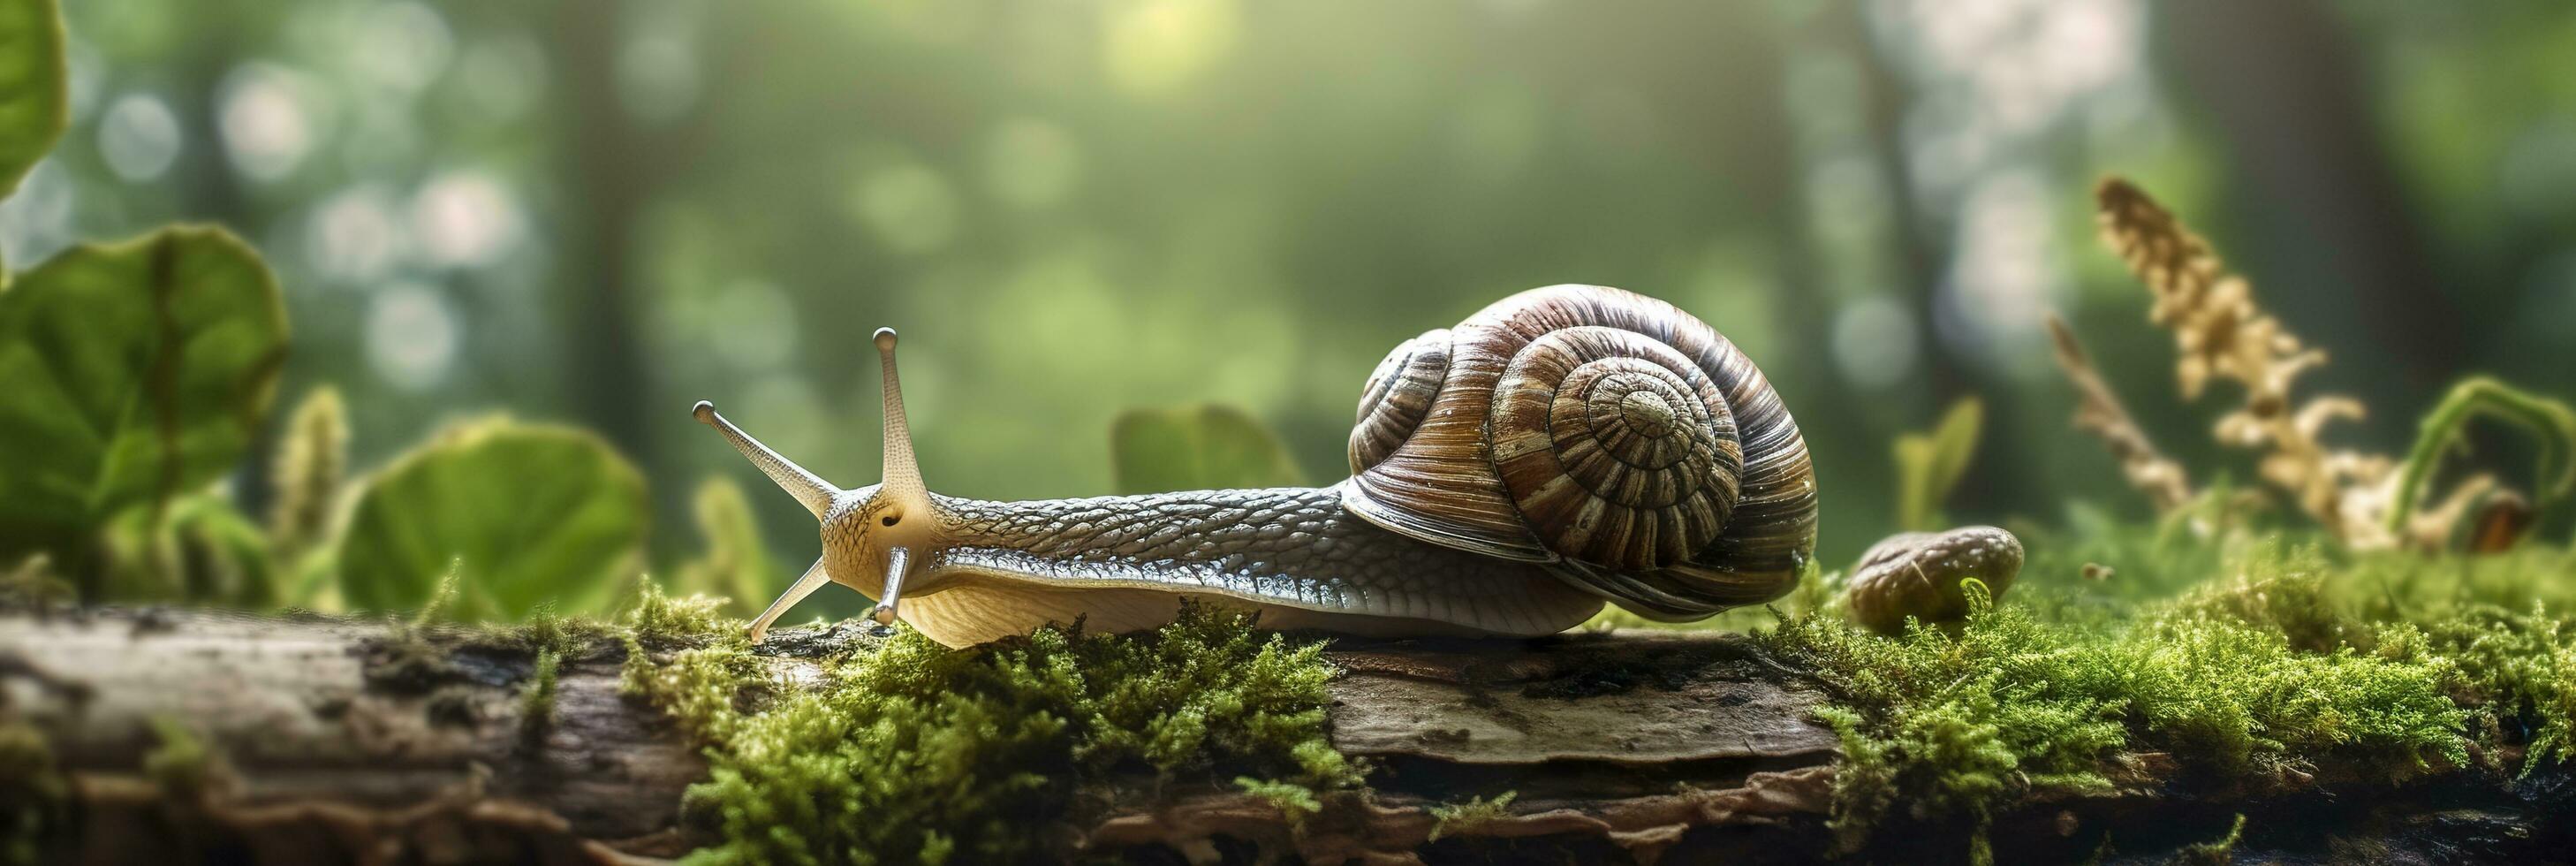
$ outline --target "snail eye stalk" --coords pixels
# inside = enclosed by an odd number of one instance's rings
[[[915,456],[899,379],[896,358],[897,333],[891,328],[879,328],[872,339],[880,354],[882,374],[883,459],[881,492],[896,497],[893,501],[904,502],[926,497],[927,493]]]
[[[782,489],[802,504],[819,519],[827,515],[841,491],[818,476],[779,454],[738,428],[716,411],[714,404],[708,401],[698,401],[691,411],[695,419],[717,430],[740,452]]]

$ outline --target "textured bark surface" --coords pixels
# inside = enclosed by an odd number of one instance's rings
[[[617,694],[622,649],[603,641],[562,665],[554,724],[531,736],[520,722],[518,694],[533,661],[507,642],[448,632],[405,641],[389,623],[128,612],[39,616],[0,613],[0,678],[8,718],[36,726],[71,775],[77,862],[591,862],[679,856],[696,844],[681,819],[682,792],[705,773],[704,761],[656,711]],[[1293,825],[1268,803],[1227,788],[1150,784],[1121,785],[1107,814],[1061,830],[1079,855],[1149,862],[1246,862],[1288,856],[1311,862],[1780,862],[1826,856],[1835,738],[1809,716],[1825,694],[1736,637],[1624,633],[1532,641],[1338,642],[1334,744],[1372,763],[1371,792],[1329,795],[1321,812]],[[2569,840],[2544,817],[2576,805],[2563,774],[2508,785],[2460,774],[2392,787],[2328,768],[2217,784],[2177,778],[2171,759],[2151,754],[2125,758],[2117,791],[2021,807],[1994,820],[1994,850],[2048,859],[2084,859],[2108,830],[2120,854],[2151,859],[2223,834],[2237,812],[2253,816],[2239,860],[2359,856],[2396,861],[2529,859]],[[1886,827],[1863,859],[1952,860],[1969,851],[1964,826]],[[165,718],[197,732],[223,766],[192,785],[146,769]],[[853,632],[782,630],[761,647],[784,674],[814,673],[813,657]],[[1441,822],[1433,808],[1510,792],[1510,806],[1483,820]]]

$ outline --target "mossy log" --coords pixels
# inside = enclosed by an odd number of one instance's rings
[[[705,775],[705,760],[658,710],[619,693],[623,645],[603,639],[563,658],[547,722],[522,717],[545,704],[522,699],[536,660],[512,641],[463,630],[412,630],[399,622],[144,611],[36,614],[0,612],[0,666],[8,724],[40,735],[69,784],[57,803],[28,806],[27,778],[0,778],[0,806],[54,809],[72,829],[47,852],[75,862],[614,862],[679,856],[703,841],[682,808],[685,788]],[[1822,686],[1731,635],[1626,632],[1531,641],[1341,642],[1327,656],[1344,671],[1333,682],[1332,743],[1372,764],[1368,791],[1327,794],[1320,812],[1293,824],[1268,802],[1210,780],[1114,786],[1106,804],[1056,832],[1066,855],[1152,862],[1245,862],[1287,855],[1309,862],[1801,862],[1839,853],[1867,859],[1963,859],[1974,829],[1954,823],[1882,828],[1867,851],[1838,853],[1829,826],[1837,737],[1810,715],[1829,696]],[[1994,850],[2025,859],[2081,859],[2117,839],[2116,857],[2157,858],[2224,834],[2237,813],[2252,823],[2237,856],[2486,859],[2522,858],[2567,840],[2541,817],[2567,813],[2573,787],[2554,774],[2505,787],[2467,774],[2432,775],[2397,788],[2330,767],[2219,784],[2178,778],[2174,761],[2153,754],[2123,757],[2117,789],[2075,799],[2024,804],[1995,818],[1986,833]],[[813,658],[856,633],[850,628],[781,630],[760,648],[790,683],[821,672]],[[1504,807],[1458,810],[1458,804],[1507,792]],[[0,773],[25,773],[24,762],[0,762]]]

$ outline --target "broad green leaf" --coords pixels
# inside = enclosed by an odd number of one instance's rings
[[[75,544],[123,509],[201,489],[240,460],[269,405],[287,346],[287,323],[276,281],[254,252],[220,228],[176,227],[122,243],[73,247],[19,278],[0,293],[0,419],[0,556]]]
[[[639,566],[649,509],[643,480],[635,468],[601,439],[575,429],[491,419],[458,425],[365,481],[339,549],[340,598],[352,608],[382,610],[416,609],[429,602],[452,565],[459,575],[450,615],[464,621],[520,618],[551,600],[564,613],[598,612]]]
[[[12,193],[27,171],[52,148],[65,128],[67,99],[63,30],[54,0],[0,0],[0,199]]]
[[[1263,424],[1237,409],[1214,404],[1188,407],[1128,410],[1115,420],[1112,432],[1113,464],[1116,488],[1123,493],[1145,493],[1183,490],[1291,486],[1303,483],[1302,476],[1276,437]]]
[[[695,520],[707,547],[704,555],[683,565],[679,571],[678,594],[699,594],[728,600],[729,607],[739,613],[756,613],[767,597],[783,586],[779,581],[785,580],[769,559],[747,497],[739,485],[724,477],[710,477],[699,487],[692,501]]]
[[[1969,396],[1954,403],[1931,431],[1900,436],[1893,447],[1899,487],[1897,492],[1898,520],[1901,529],[1917,531],[1935,529],[1941,504],[1963,477],[1981,436],[1983,408],[1980,400]]]

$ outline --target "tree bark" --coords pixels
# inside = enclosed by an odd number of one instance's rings
[[[552,725],[523,726],[518,693],[534,666],[528,652],[499,639],[450,630],[404,639],[398,624],[325,618],[119,611],[44,615],[0,613],[1,722],[34,726],[69,779],[71,831],[55,851],[64,862],[629,862],[677,856],[707,841],[682,821],[682,792],[706,772],[697,750],[653,708],[618,694],[622,648],[604,640],[562,664]],[[1828,823],[1837,739],[1811,715],[1828,696],[1820,685],[1736,636],[1630,632],[1533,641],[1341,642],[1327,656],[1344,671],[1331,685],[1334,746],[1371,764],[1370,791],[1328,795],[1322,813],[1292,824],[1265,802],[1233,790],[1131,784],[1107,813],[1062,829],[1076,856],[1150,862],[1240,862],[1284,856],[1315,863],[1803,861],[1837,853]],[[2160,856],[2225,834],[2231,815],[2244,813],[2284,855],[2331,853],[2365,842],[2398,859],[2412,853],[2472,860],[2523,858],[2567,840],[2542,819],[2575,803],[2561,774],[2508,786],[2456,774],[2393,788],[2329,766],[2212,786],[2183,780],[2168,757],[2123,755],[2116,790],[2006,809],[1987,830],[1995,850],[2024,858],[2081,858],[2111,839],[2123,856]],[[1880,828],[1863,859],[1947,860],[1967,857],[1972,827],[1936,822]],[[790,681],[847,632],[784,630],[760,648]],[[150,761],[170,722],[194,732],[223,768],[193,776]],[[1443,825],[1431,808],[1511,791],[1516,797],[1496,818]]]

